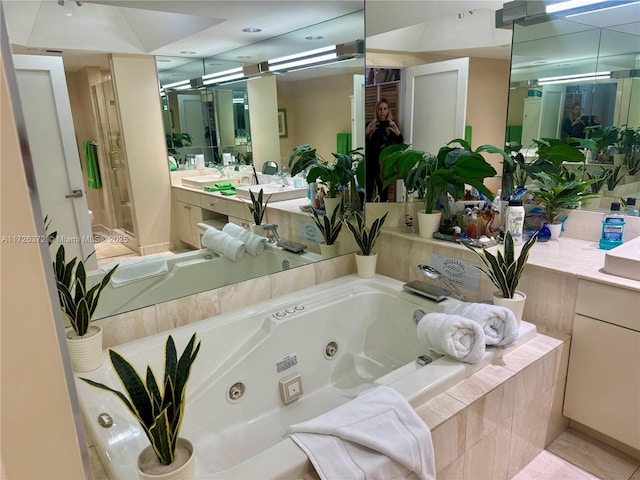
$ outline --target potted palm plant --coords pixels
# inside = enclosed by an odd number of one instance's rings
[[[253,217],[254,222],[251,226],[252,233],[264,236],[265,233],[262,227],[263,222],[266,211],[267,205],[271,197],[270,195],[264,201],[264,192],[261,188],[256,198],[252,190],[249,191],[251,202],[248,207]]]
[[[339,207],[341,200],[338,196],[338,192],[354,181],[363,156],[357,149],[347,153],[333,153],[333,161],[325,160],[309,143],[295,147],[289,159],[292,177],[307,170],[306,180],[308,184],[320,180],[328,186],[329,192],[329,201],[325,196],[325,210],[327,215],[331,215],[334,209]]]
[[[516,317],[517,321],[521,322],[526,296],[523,292],[517,290],[517,286],[527,261],[531,249],[536,241],[537,235],[535,234],[524,243],[519,255],[515,256],[515,245],[511,234],[508,230],[505,235],[502,252],[498,251],[495,256],[484,248],[480,252],[463,242],[465,246],[479,257],[484,266],[476,266],[498,289],[493,295],[493,303],[510,309]]]
[[[551,232],[551,239],[556,240],[559,236],[562,228],[562,224],[559,219],[564,209],[577,209],[586,200],[599,197],[592,193],[589,186],[599,181],[597,178],[582,180],[576,178],[568,179],[556,173],[539,172],[533,175],[535,179],[531,193],[535,199],[541,201],[544,205],[549,228]]]
[[[319,215],[314,208],[312,211],[312,218],[318,229],[321,233],[325,241],[320,244],[321,255],[325,258],[329,258],[338,255],[339,249],[339,245],[337,239],[342,228],[343,224],[342,219],[339,215],[339,209],[334,209],[330,219],[326,211],[321,220],[320,215]]]
[[[372,278],[375,274],[377,259],[377,254],[373,249],[378,238],[381,232],[381,229],[386,219],[388,212],[381,217],[376,218],[372,223],[370,228],[366,227],[365,222],[359,212],[354,212],[355,221],[355,225],[347,219],[343,220],[352,234],[355,241],[360,249],[360,253],[355,254],[358,275],[363,278]]]
[[[145,448],[138,457],[138,473],[141,479],[182,479],[193,478],[195,459],[193,445],[187,440],[179,437],[186,403],[186,389],[192,367],[200,348],[200,342],[196,343],[196,336],[194,332],[179,359],[173,338],[169,334],[165,348],[164,374],[159,383],[148,365],[145,378],[141,377],[128,360],[114,350],[109,349],[110,361],[127,395],[106,385],[87,378],[79,378],[92,386],[111,392],[119,398],[140,424],[151,445]]]
[[[91,323],[103,291],[109,283],[118,266],[114,267],[102,278],[101,282],[89,288],[87,284],[87,276],[85,262],[75,257],[66,263],[64,246],[62,243],[58,248],[53,264],[53,268],[56,279],[56,285],[62,313],[70,325],[66,332],[67,345],[73,369],[77,372],[87,372],[100,367],[102,363],[102,328]],[[48,236],[48,244],[51,245],[57,236],[57,231]]]

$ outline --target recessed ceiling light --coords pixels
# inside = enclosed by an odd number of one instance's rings
[[[239,59],[248,59],[252,58],[251,56],[247,55],[240,55],[236,57]]]
[[[157,62],[160,63],[169,63],[172,61],[169,59],[164,59],[161,58],[157,59]]]
[[[194,51],[193,51],[181,51],[178,53],[185,55],[194,55],[198,53]]]
[[[257,33],[262,31],[262,29],[257,27],[246,27],[248,28],[243,28],[242,31],[246,33]]]
[[[319,35],[310,35],[305,37],[306,40],[319,40],[324,38],[323,36]]]

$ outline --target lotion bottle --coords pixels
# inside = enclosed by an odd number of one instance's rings
[[[611,211],[603,215],[601,238],[599,242],[599,248],[601,249],[610,250],[622,244],[622,240],[625,222],[623,217],[620,212],[620,203],[614,201],[611,205]]]
[[[521,200],[510,200],[505,215],[505,230],[510,232],[514,242],[514,245],[523,245],[523,233],[525,210]]]

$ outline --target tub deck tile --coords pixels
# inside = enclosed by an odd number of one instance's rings
[[[515,372],[498,365],[489,365],[470,377],[462,381],[447,391],[448,394],[467,405],[471,404],[515,375]]]
[[[452,418],[466,407],[466,405],[446,393],[442,393],[418,407],[415,409],[418,414],[431,430],[436,428],[446,421],[450,420]]]

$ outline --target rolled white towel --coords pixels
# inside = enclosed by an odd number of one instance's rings
[[[222,231],[238,239],[244,243],[248,253],[255,256],[260,255],[264,250],[267,241],[266,237],[255,234],[233,223],[228,223],[223,227]]]
[[[480,303],[470,303],[451,299],[445,303],[444,308],[445,313],[461,315],[474,321],[480,324],[484,331],[486,345],[497,346],[508,346],[513,344],[517,341],[519,334],[519,327],[516,318],[512,311],[504,307]]]
[[[204,232],[201,241],[202,245],[215,253],[235,261],[240,259],[244,254],[246,250],[243,242],[213,227],[211,227]]]
[[[437,352],[467,363],[476,363],[480,361],[485,352],[485,336],[482,327],[477,323],[465,317],[443,313],[429,313],[422,318],[418,324],[417,331],[419,340],[429,345]]]

